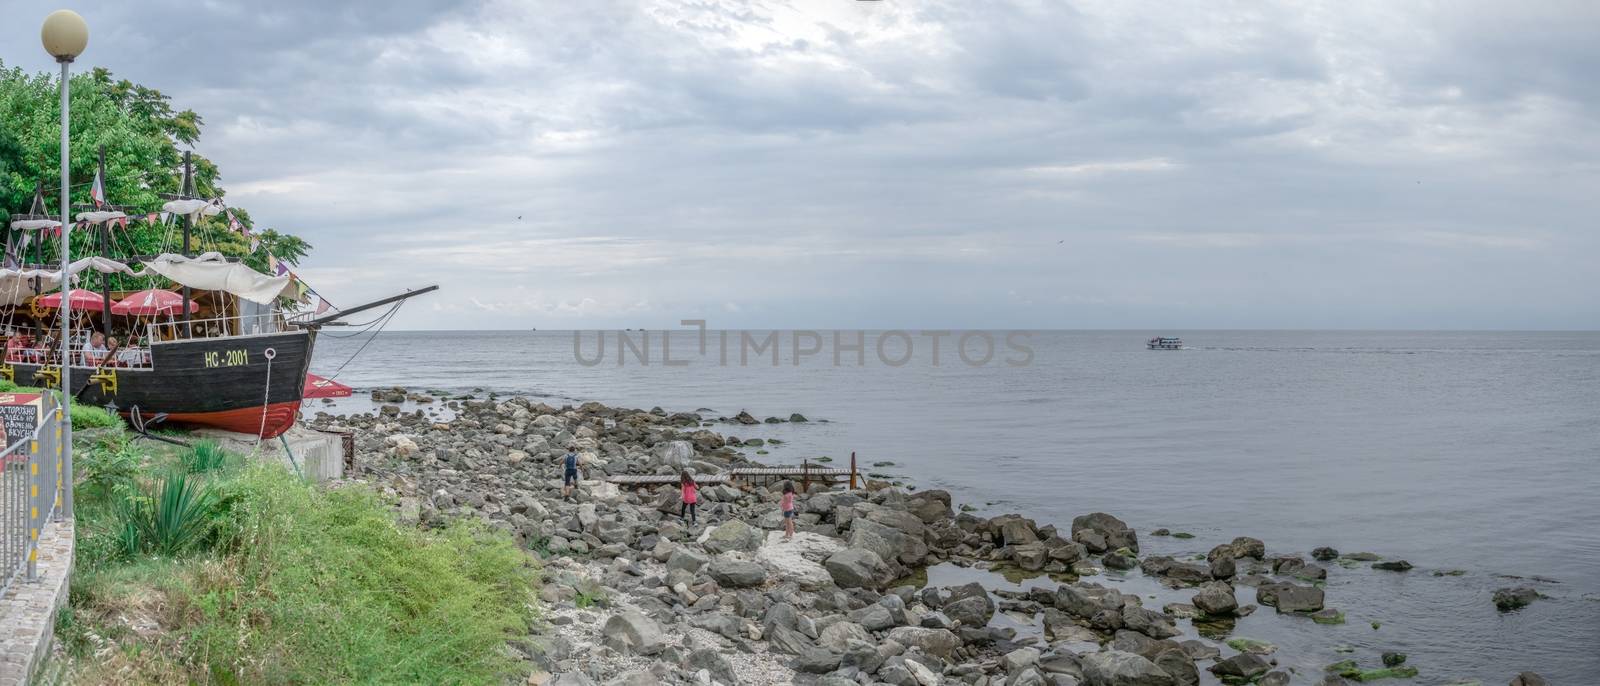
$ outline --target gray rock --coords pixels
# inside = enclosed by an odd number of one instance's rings
[[[720,556],[709,564],[709,575],[721,585],[726,587],[739,588],[758,586],[766,580],[767,572],[760,564],[727,556]]]
[[[1323,609],[1324,597],[1324,591],[1319,588],[1308,586],[1288,585],[1279,589],[1276,596],[1276,607],[1279,612],[1299,612],[1310,613]]]
[[[1078,617],[1088,619],[1105,610],[1120,611],[1123,604],[1122,594],[1117,590],[1086,582],[1059,586],[1056,592],[1056,606],[1062,610]]]
[[[754,551],[764,539],[764,534],[743,521],[738,519],[731,519],[712,530],[704,543],[705,549],[713,555],[731,551]]]
[[[1535,600],[1541,597],[1538,591],[1530,586],[1511,587],[1494,590],[1493,599],[1496,608],[1502,612],[1517,610],[1530,604]]]
[[[1162,613],[1135,606],[1125,606],[1121,612],[1124,626],[1133,631],[1137,631],[1153,638],[1162,639],[1180,635],[1181,631],[1176,628],[1171,618]]]
[[[953,633],[947,630],[916,627],[898,627],[889,631],[888,638],[909,648],[916,648],[927,654],[947,658],[961,643],[960,639]]]
[[[794,662],[794,668],[798,671],[813,674],[824,674],[838,669],[842,657],[837,653],[819,647],[815,647],[806,650],[797,656]]]
[[[1339,557],[1339,553],[1336,549],[1329,547],[1319,547],[1314,549],[1310,552],[1313,559],[1321,561],[1328,561],[1333,560]]]
[[[1200,640],[1188,640],[1180,642],[1180,645],[1186,653],[1194,660],[1202,660],[1219,658],[1221,653],[1219,648],[1215,646],[1204,642]]]
[[[1112,650],[1080,656],[1085,686],[1176,686],[1173,678],[1153,662],[1139,655],[1122,651]]]
[[[1074,518],[1071,528],[1075,541],[1079,531],[1084,530],[1092,531],[1104,539],[1106,549],[1126,548],[1135,553],[1139,552],[1137,534],[1121,520],[1106,513],[1097,512]]]
[[[896,625],[897,623],[890,609],[880,604],[875,603],[847,613],[850,621],[859,624],[869,631],[880,631],[888,629]]]
[[[1241,536],[1236,538],[1229,544],[1234,558],[1252,558],[1258,560],[1263,560],[1265,556],[1265,544],[1259,539]]]
[[[1229,678],[1247,680],[1253,679],[1269,670],[1270,666],[1264,659],[1252,653],[1241,653],[1219,661],[1207,669],[1212,673],[1220,678]]]
[[[796,630],[779,624],[772,624],[764,628],[763,638],[767,640],[771,649],[778,652],[794,655],[798,655],[815,646],[813,642],[803,634]]]
[[[1536,673],[1530,672],[1521,672],[1511,680],[1510,686],[1548,686],[1548,681]]]
[[[852,641],[858,641],[868,643],[874,642],[871,636],[861,625],[848,621],[839,621],[827,626],[820,633],[817,644],[822,647],[836,653],[843,654],[848,650]]]
[[[616,614],[608,619],[602,631],[606,645],[620,652],[644,655],[652,655],[661,651],[666,645],[666,637],[661,628],[655,621],[638,612],[632,610]]]
[[[667,570],[681,569],[690,573],[697,573],[707,564],[707,556],[680,546],[674,549],[664,564]]]
[[[994,614],[996,605],[980,587],[980,594],[976,596],[968,596],[952,601],[947,601],[942,608],[942,612],[951,619],[961,622],[964,626],[977,627],[986,626]]]
[[[1017,672],[1036,665],[1042,655],[1038,649],[1023,647],[1008,653],[1001,658],[1001,666],[1008,672]]]
[[[1238,606],[1234,592],[1231,588],[1221,585],[1215,585],[1204,588],[1192,598],[1193,605],[1202,612],[1208,615],[1217,616],[1228,616],[1234,614]]]
[[[701,648],[690,653],[686,660],[686,667],[692,671],[707,670],[714,679],[725,684],[734,684],[739,683],[732,666],[718,650],[711,648]]]
[[[1282,671],[1273,671],[1266,674],[1257,682],[1257,686],[1290,686],[1291,680],[1289,673]]]
[[[883,584],[887,575],[887,565],[878,554],[868,549],[848,548],[832,554],[822,564],[833,579],[835,584],[842,588],[877,588]]]

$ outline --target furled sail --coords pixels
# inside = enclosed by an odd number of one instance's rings
[[[214,216],[221,213],[222,209],[214,202],[202,199],[182,199],[167,202],[162,206],[162,211],[181,216],[195,215],[206,216]]]
[[[59,290],[61,283],[60,270],[30,269],[8,269],[0,269],[0,305],[19,305],[34,296]],[[91,269],[103,273],[119,273],[134,274],[133,270],[123,263],[107,258],[95,256],[81,259],[70,264],[69,271],[75,281],[78,273],[86,269]]]
[[[168,253],[144,262],[145,268],[135,276],[158,274],[182,285],[203,290],[224,291],[258,304],[271,305],[281,296],[294,294],[290,276],[271,277],[256,271],[243,264],[229,262],[218,252],[208,252],[194,258]]]
[[[100,224],[109,221],[128,218],[125,213],[118,211],[92,211],[77,214],[76,219],[81,222],[88,222],[92,224]]]

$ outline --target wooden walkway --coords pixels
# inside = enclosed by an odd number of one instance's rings
[[[799,480],[802,489],[808,488],[813,481],[831,486],[838,482],[848,483],[850,489],[856,488],[859,478],[856,468],[855,454],[852,452],[850,468],[821,467],[804,461],[800,467],[745,467],[731,469],[717,475],[694,475],[695,482],[700,485],[721,485],[735,482],[765,484],[780,480]],[[605,481],[625,487],[638,488],[678,484],[680,476],[674,475],[650,474],[646,475],[613,475],[606,477]]]

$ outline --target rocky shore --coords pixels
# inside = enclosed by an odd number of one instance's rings
[[[855,491],[816,488],[800,497],[796,538],[782,541],[777,487],[704,486],[697,527],[680,521],[677,486],[631,492],[602,481],[613,474],[715,474],[755,464],[735,447],[744,442],[728,434],[757,423],[749,414],[728,418],[609,407],[594,402],[559,409],[523,397],[441,400],[399,388],[373,391],[376,403],[420,402],[416,411],[388,403],[369,415],[317,415],[312,426],[357,430],[355,477],[395,497],[402,517],[428,526],[452,517],[478,517],[510,533],[544,560],[542,631],[510,646],[528,664],[527,684],[851,684],[1019,686],[1184,686],[1206,683],[1327,686],[1418,675],[1402,653],[1352,654],[1317,671],[1297,668],[1265,640],[1228,637],[1233,621],[1257,611],[1282,613],[1320,624],[1343,624],[1345,616],[1326,598],[1322,581],[1350,563],[1403,572],[1411,565],[1319,548],[1306,555],[1270,552],[1264,542],[1242,535],[1198,559],[1141,554],[1140,535],[1111,513],[1085,513],[1063,528],[1014,515],[981,517],[955,509],[949,492],[908,490],[872,479]],[[941,587],[907,582],[934,565],[1007,570],[1054,580],[1048,586],[999,592],[976,582]],[[1189,599],[1149,608],[1140,594],[1120,591],[1107,575],[1141,575]],[[574,500],[563,500],[558,459],[567,445],[577,445],[588,469]],[[1538,598],[1535,592],[1509,589],[1494,602],[1517,608]],[[1025,618],[1043,631],[1017,631],[1004,617]],[[1525,686],[1545,683],[1526,672],[1510,683]]]

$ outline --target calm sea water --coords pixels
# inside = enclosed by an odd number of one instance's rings
[[[395,385],[460,393],[478,389],[545,397],[552,404],[590,400],[634,406],[788,417],[793,411],[822,422],[718,428],[733,435],[785,439],[763,461],[786,462],[826,455],[840,463],[855,451],[864,470],[891,474],[921,488],[944,488],[985,512],[1015,512],[1064,525],[1076,514],[1107,510],[1144,532],[1161,526],[1195,533],[1193,541],[1141,537],[1148,553],[1200,553],[1239,534],[1260,537],[1272,552],[1303,552],[1322,545],[1406,559],[1418,567],[1408,574],[1332,568],[1327,603],[1347,612],[1347,626],[1279,626],[1308,670],[1341,658],[1334,645],[1409,652],[1426,685],[1470,677],[1500,684],[1524,668],[1571,685],[1600,681],[1600,333],[1262,331],[1036,332],[1021,342],[1033,351],[1030,365],[1009,367],[1003,360],[1021,357],[995,332],[996,358],[981,367],[963,363],[946,339],[935,367],[929,338],[915,336],[905,365],[885,365],[869,332],[862,365],[848,349],[837,367],[827,332],[818,353],[793,364],[790,333],[780,334],[778,365],[766,353],[740,365],[737,334],[722,365],[716,331],[702,357],[696,332],[674,333],[671,356],[687,366],[662,365],[662,332],[651,332],[649,366],[630,351],[619,365],[616,332],[608,332],[604,360],[590,367],[578,362],[572,332],[388,332],[375,340],[319,338],[313,370],[360,388]],[[1489,600],[1494,587],[1535,582],[1549,597],[1520,612],[1500,615]],[[1143,341],[1154,334],[1183,336],[1188,350],[1145,351]],[[596,356],[597,333],[585,332],[577,353],[588,360]],[[906,340],[888,337],[884,358],[900,361]],[[1290,622],[1261,613],[1245,622]],[[968,357],[982,357],[976,339]]]

